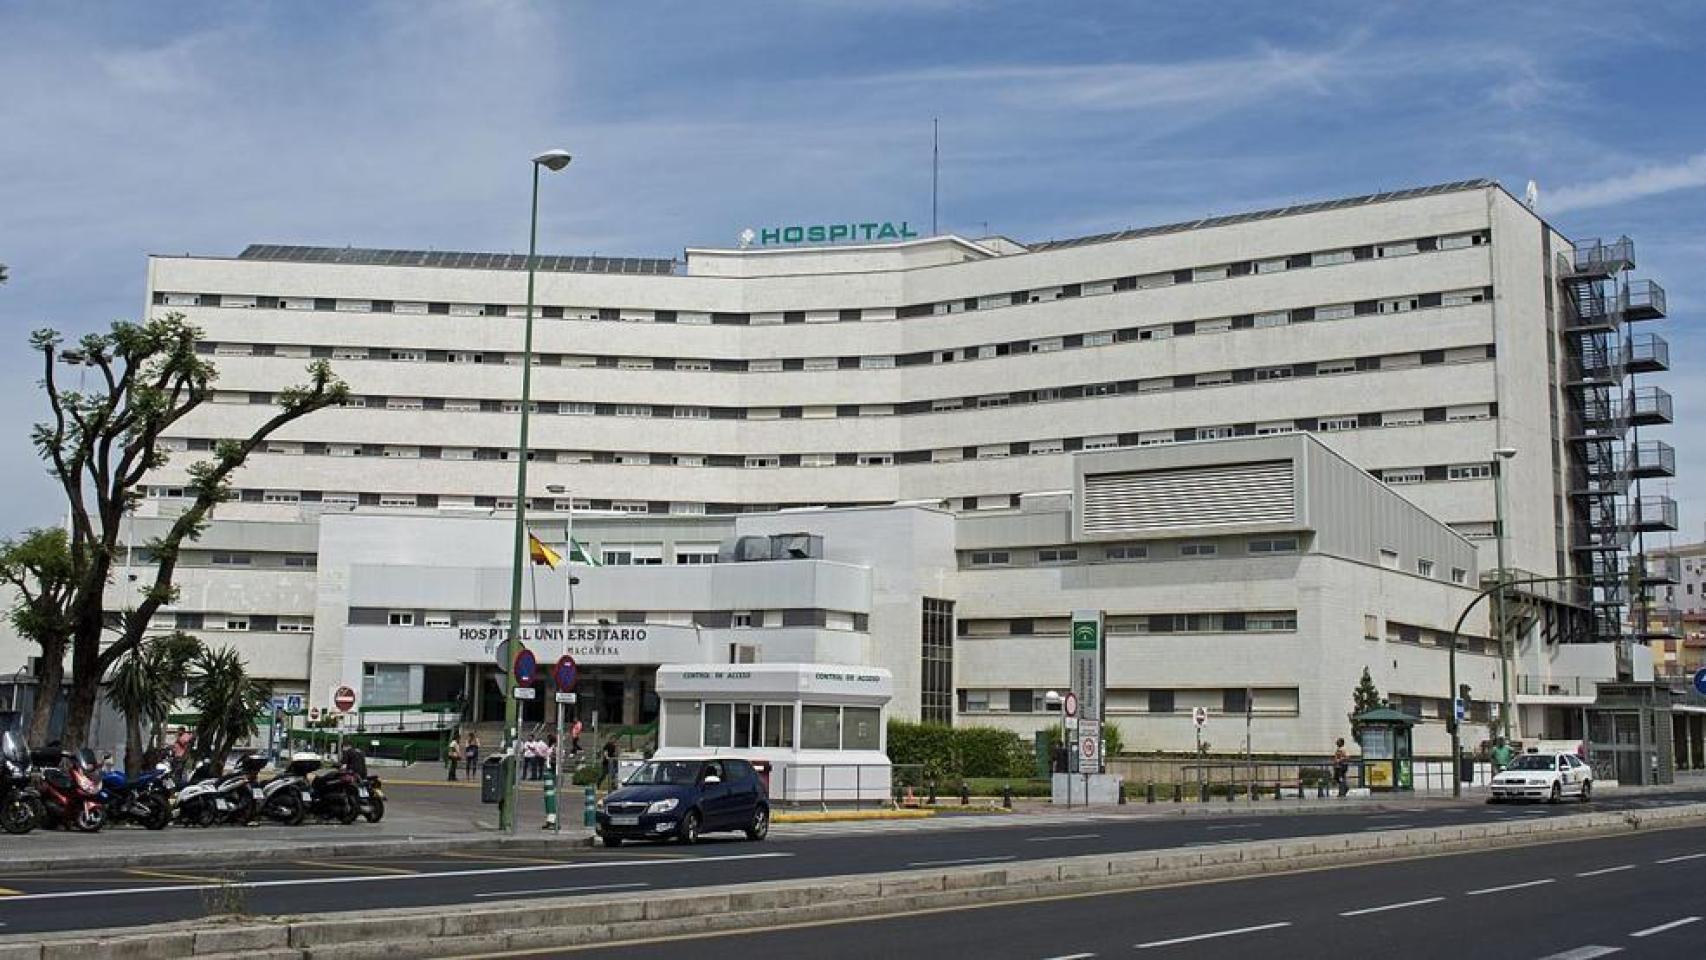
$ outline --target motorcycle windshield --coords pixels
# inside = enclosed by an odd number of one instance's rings
[[[92,749],[85,747],[77,752],[76,757],[79,764],[86,770],[92,771],[98,769],[100,765],[98,758]]]
[[[0,756],[7,760],[20,764],[27,764],[29,756],[29,751],[23,740],[15,731],[7,730],[0,737]]]

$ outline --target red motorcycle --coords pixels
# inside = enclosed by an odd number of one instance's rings
[[[43,826],[54,825],[86,832],[98,832],[106,821],[105,808],[99,797],[102,787],[99,777],[99,764],[92,750],[86,748],[74,754],[51,750],[34,752],[32,758],[41,771],[42,782],[41,797],[44,811]]]

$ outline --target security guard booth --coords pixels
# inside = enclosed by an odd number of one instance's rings
[[[1408,714],[1388,707],[1379,707],[1352,717],[1354,728],[1359,732],[1362,757],[1363,782],[1372,792],[1413,791],[1412,727],[1417,720]]]

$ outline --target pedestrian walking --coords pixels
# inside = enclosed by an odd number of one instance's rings
[[[462,748],[460,739],[457,735],[453,735],[450,741],[445,755],[448,781],[453,782],[457,780],[457,771],[462,761]]]
[[[581,720],[577,718],[573,723],[571,729],[571,755],[578,755],[582,752],[581,739],[583,728]]]
[[[544,762],[553,774],[560,769],[560,764],[558,754],[560,748],[555,733],[547,735],[545,742]]]
[[[1491,751],[1492,772],[1494,776],[1502,772],[1510,766],[1514,751],[1506,739],[1500,736]]]
[[[1348,785],[1347,778],[1349,761],[1343,738],[1338,738],[1332,758],[1332,766],[1334,782],[1337,788],[1337,795],[1342,798],[1348,794]]]
[[[541,775],[541,764],[540,743],[536,736],[526,739],[523,748],[525,778],[531,780],[539,780]]]
[[[470,733],[463,749],[463,754],[465,762],[465,775],[471,779],[476,775],[479,759],[480,746],[477,734]]]
[[[603,763],[603,773],[600,780],[601,785],[607,777],[613,789],[617,784],[619,750],[616,738],[612,735],[602,749]]]

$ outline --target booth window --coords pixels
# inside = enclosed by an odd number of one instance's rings
[[[880,749],[880,709],[873,707],[850,707],[844,707],[842,722],[842,741],[841,746],[843,750],[853,750],[876,751]]]
[[[704,730],[703,745],[707,747],[731,747],[731,723],[732,705],[727,703],[714,704],[708,702],[704,707]]]
[[[794,707],[790,705],[767,705],[762,708],[763,712],[763,721],[761,731],[761,743],[762,747],[781,748],[793,748],[793,718]]]
[[[840,708],[833,706],[818,706],[806,705],[801,708],[802,729],[801,734],[801,748],[809,750],[838,750],[841,746],[840,723]]]

